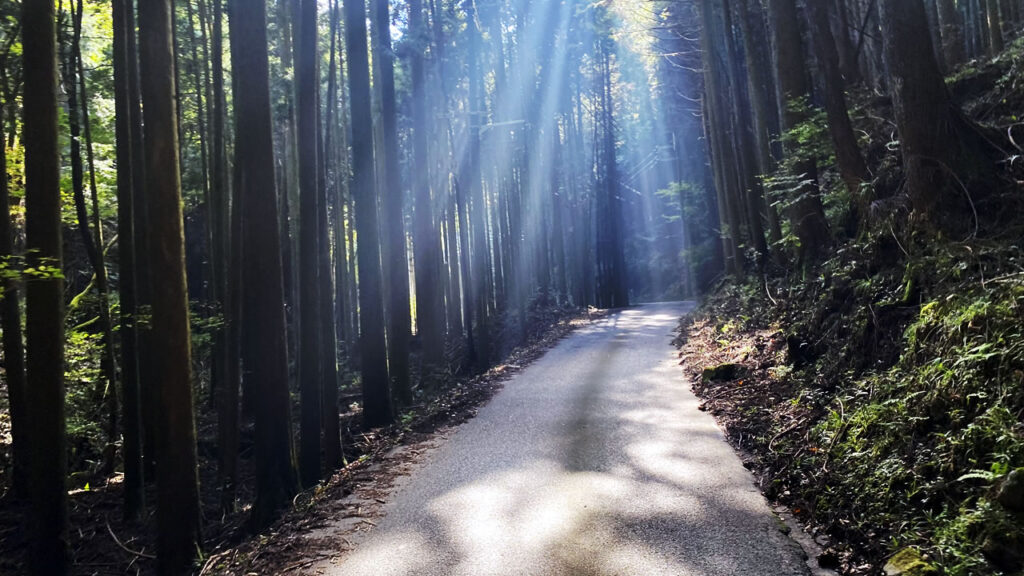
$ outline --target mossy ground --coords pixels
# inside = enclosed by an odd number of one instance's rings
[[[934,245],[911,259],[901,275],[897,266],[871,270],[870,245],[848,250],[828,263],[820,277],[795,283],[779,280],[729,284],[708,300],[683,326],[680,341],[683,359],[706,406],[724,422],[733,440],[753,457],[767,495],[789,503],[798,515],[848,547],[846,570],[851,573],[874,573],[888,555],[908,545],[917,545],[950,575],[1017,574],[1024,568],[1024,518],[994,502],[994,493],[1007,473],[1024,465],[1024,274],[1024,254],[1014,247],[999,249],[978,244]],[[707,367],[732,362],[742,367],[731,380],[700,379]]]

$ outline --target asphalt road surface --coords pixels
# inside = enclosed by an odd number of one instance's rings
[[[337,563],[323,567],[324,573],[342,576],[424,576],[571,575],[576,576],[807,575],[799,547],[780,531],[778,522],[711,417],[699,410],[670,344],[673,329],[688,303],[645,305],[623,311],[574,333],[512,380],[473,418],[428,456],[426,462],[389,497],[384,518]]]

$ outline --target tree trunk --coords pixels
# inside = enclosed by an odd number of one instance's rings
[[[730,94],[723,77],[723,59],[716,45],[723,40],[712,0],[704,0],[701,4],[701,45],[704,56],[705,88],[705,127],[711,151],[711,159],[715,172],[715,187],[721,208],[720,212],[721,233],[726,260],[726,273],[737,275],[742,274],[744,265],[741,244],[741,229],[736,176],[738,166],[733,147],[732,125],[722,100]]]
[[[292,444],[283,284],[275,184],[267,44],[266,6],[262,0],[234,0],[230,19],[232,67],[235,71],[235,111],[236,159],[240,181],[236,184],[244,196],[242,203],[243,281],[246,292],[243,302],[252,308],[242,315],[247,321],[245,330],[254,347],[245,359],[245,372],[256,395],[255,443],[257,495],[252,514],[253,525],[266,527],[291,500],[298,487]]]
[[[749,95],[743,92],[738,67],[739,58],[735,38],[730,2],[724,2],[723,8],[726,54],[726,63],[725,70],[731,108],[728,120],[732,125],[732,144],[737,162],[735,169],[740,183],[739,195],[746,212],[748,238],[750,245],[757,253],[763,262],[769,254],[761,215],[764,195],[760,181],[757,176],[753,137],[751,130],[751,115],[748,100]]]
[[[770,70],[765,64],[770,64],[770,57],[764,59],[763,48],[767,43],[766,30],[764,30],[762,9],[759,1],[754,5],[756,9],[751,9],[751,0],[739,0],[739,17],[746,61],[748,88],[750,96],[758,173],[764,175],[771,173],[775,168],[775,160],[772,153],[772,142],[778,139],[778,121],[771,121],[778,107]],[[778,211],[766,197],[765,206],[769,227],[769,238],[773,246],[781,240],[782,234]]]
[[[966,60],[962,18],[954,0],[937,0],[937,8],[941,32],[942,46],[946,65],[951,69],[961,64]]]
[[[336,326],[335,293],[331,262],[331,247],[328,212],[328,207],[334,197],[333,207],[336,211],[340,207],[334,185],[337,171],[332,171],[334,120],[334,112],[337,106],[337,57],[336,34],[339,24],[338,7],[332,1],[329,5],[330,29],[330,59],[328,79],[328,92],[323,153],[320,172],[324,181],[318,206],[319,232],[319,259],[321,279],[320,297],[321,301],[321,337],[323,370],[322,423],[324,460],[330,470],[340,469],[343,459],[340,432],[338,401],[338,346]],[[343,305],[343,300],[338,300],[337,306]]]
[[[411,325],[409,279],[403,204],[404,197],[400,182],[401,169],[398,142],[397,109],[394,80],[394,65],[390,34],[389,0],[374,0],[372,17],[377,33],[373,58],[380,72],[379,80],[381,99],[381,125],[383,158],[379,165],[384,172],[381,179],[384,189],[381,194],[381,212],[386,224],[384,238],[385,271],[384,276],[388,305],[387,310],[388,330],[387,334],[389,371],[395,401],[402,407],[412,404],[412,395],[409,372],[409,345]]]
[[[445,338],[444,309],[440,281],[440,239],[434,220],[429,174],[426,89],[423,49],[410,50],[412,137],[412,169],[414,204],[414,242],[416,317],[417,335],[421,345],[421,379],[429,380],[432,373],[443,367]],[[421,43],[426,41],[427,31],[424,22],[422,0],[408,0],[410,34],[414,40]]]
[[[862,185],[870,181],[871,177],[857,141],[849,115],[838,55],[829,23],[826,7],[817,2],[809,2],[806,8],[810,28],[816,50],[819,69],[824,78],[825,92],[823,96],[828,122],[828,126],[835,150],[839,171],[849,193],[854,200],[853,208],[860,217],[865,216],[871,197],[862,189]]]
[[[373,134],[365,5],[361,2],[344,2],[345,27],[349,72],[348,76],[351,106],[353,179],[351,188],[355,203],[355,215],[358,238],[358,281],[359,285],[360,365],[362,376],[363,410],[363,425],[368,428],[389,424],[393,421],[388,372],[388,360],[384,327],[385,317],[382,299],[382,279],[379,226],[377,211],[376,179],[372,143]]]
[[[23,70],[24,157],[26,216],[26,266],[37,271],[26,279],[26,336],[27,366],[26,412],[31,449],[29,456],[29,485],[32,508],[31,519],[30,570],[38,576],[62,575],[68,572],[70,560],[68,541],[68,503],[65,483],[66,475],[64,385],[64,313],[62,265],[60,174],[57,98],[56,41],[54,3],[46,0],[26,0],[21,7]]]
[[[300,315],[299,372],[301,403],[300,450],[300,475],[303,488],[315,485],[321,477],[321,403],[322,367],[320,355],[320,316],[318,234],[318,107],[319,78],[317,60],[317,0],[300,0],[300,17],[296,23],[296,82],[297,86],[300,208],[299,260],[300,274],[300,290],[299,309]]]
[[[600,108],[594,112],[599,114],[600,138],[599,156],[595,159],[599,162],[598,192],[604,199],[598,203],[599,232],[598,237],[598,305],[605,308],[621,308],[629,305],[626,283],[622,220],[623,204],[620,196],[614,120],[614,106],[612,94],[612,76],[609,40],[602,39],[598,50],[599,70]]]
[[[228,232],[229,228],[228,193],[226,188],[225,105],[223,61],[222,0],[212,0],[212,22],[211,45],[212,75],[209,108],[211,134],[210,143],[210,224],[213,294],[222,316],[226,316],[225,306],[226,276],[228,269]],[[218,395],[227,377],[227,366],[231,359],[227,357],[226,331],[222,327],[215,335],[213,345],[213,365],[211,371],[211,387],[214,395]],[[201,10],[201,16],[206,10]]]
[[[243,280],[244,268],[243,223],[243,208],[245,203],[241,186],[240,165],[235,162],[231,187],[232,199],[229,220],[229,263],[227,268],[224,304],[225,323],[225,352],[227,364],[224,383],[219,401],[218,432],[220,455],[220,466],[218,472],[221,489],[221,510],[232,513],[236,507],[236,497],[238,481],[238,464],[240,437],[240,418],[239,409],[242,378],[242,333],[244,316],[242,312],[244,291]],[[233,84],[238,78],[233,77]]]
[[[139,393],[138,347],[136,317],[138,313],[136,297],[136,257],[134,222],[133,182],[136,177],[133,159],[132,124],[141,120],[131,105],[131,93],[129,85],[129,69],[137,66],[135,54],[129,51],[129,36],[135,34],[133,8],[129,0],[113,0],[112,13],[116,156],[117,177],[119,266],[121,369],[123,438],[122,457],[124,468],[124,493],[123,516],[127,522],[137,521],[141,516],[144,506],[144,480],[142,467],[141,408]]]
[[[907,181],[906,188],[915,213],[915,218],[927,227],[953,233],[963,233],[972,223],[963,216],[972,213],[974,205],[965,190],[960,189],[960,181],[970,184],[972,176],[989,174],[992,168],[982,157],[984,144],[977,132],[952,105],[941,73],[933,57],[922,0],[881,0],[881,18],[887,58],[894,81],[893,101]]]
[[[472,232],[472,244],[468,247],[472,262],[471,284],[473,293],[475,328],[475,356],[469,359],[481,370],[486,369],[490,361],[490,343],[488,281],[490,274],[487,263],[486,221],[480,164],[480,126],[485,119],[481,112],[483,107],[482,88],[478,58],[480,42],[480,32],[476,24],[475,6],[470,2],[465,2],[469,37],[467,70],[469,87],[469,124],[468,161],[463,184],[470,195],[471,209],[469,228]]]
[[[1004,44],[1002,28],[1002,22],[998,0],[986,0],[987,12],[987,23],[989,34],[989,40],[990,56],[995,56],[1004,50]]]
[[[190,568],[201,541],[195,427],[192,392],[190,327],[184,256],[184,242],[175,104],[174,64],[171,37],[172,13],[170,0],[151,0],[139,6],[140,67],[147,72],[142,77],[143,118],[145,126],[146,185],[149,204],[150,251],[152,290],[152,336],[162,346],[155,359],[154,373],[159,375],[157,426],[158,455],[157,528],[158,569],[161,574],[178,574]]]
[[[135,119],[131,126],[133,185],[133,226],[136,257],[137,307],[142,318],[149,319],[151,314],[153,282],[152,284],[150,253],[151,247],[151,231],[149,223],[150,201],[147,186],[146,154],[144,144],[140,65],[128,66],[129,102]],[[140,394],[143,435],[143,477],[149,481],[156,480],[157,438],[158,373],[156,367],[156,353],[151,321],[144,321],[137,324]],[[137,36],[133,33],[128,35],[129,60],[138,62]],[[130,30],[135,30],[134,11],[128,11]]]
[[[773,48],[782,131],[790,130],[806,118],[791,105],[808,95],[804,65],[806,61],[799,28],[798,12],[795,0],[768,0],[767,4],[771,30],[774,34]],[[813,161],[803,161],[797,166],[793,175],[808,183],[796,192],[797,199],[792,202],[788,210],[793,229],[800,242],[799,259],[805,264],[820,259],[832,243],[817,183],[817,169]]]
[[[847,0],[833,0],[831,7],[836,17],[831,20],[831,27],[838,52],[840,69],[846,85],[856,85],[862,80],[857,60],[857,53],[852,40],[849,13],[847,7]]]

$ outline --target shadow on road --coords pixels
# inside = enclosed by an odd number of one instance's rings
[[[807,573],[795,544],[782,535],[769,509],[710,417],[699,411],[668,346],[683,305],[667,304],[627,309],[571,337],[509,383],[475,419],[463,426],[395,496],[381,525],[329,573],[349,576],[496,575],[783,575]]]

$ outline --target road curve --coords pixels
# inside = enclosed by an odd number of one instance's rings
[[[700,411],[670,347],[672,331],[688,303],[646,305],[624,310],[574,333],[513,379],[470,421],[456,430],[390,498],[381,522],[336,563],[319,567],[325,574],[341,576],[558,576],[676,576],[807,575],[798,546],[782,534],[770,509],[711,417]]]

